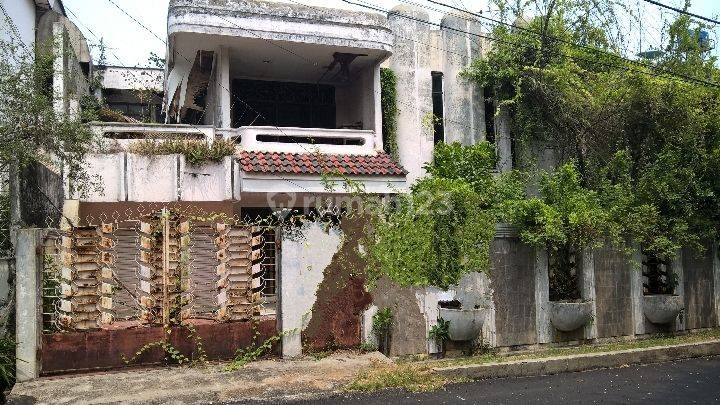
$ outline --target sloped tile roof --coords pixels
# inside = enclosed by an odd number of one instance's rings
[[[300,174],[320,174],[337,172],[348,175],[404,176],[408,172],[386,153],[379,153],[375,155],[336,155],[305,153],[306,154],[267,152],[241,151],[239,158],[242,171],[253,173],[277,173]]]

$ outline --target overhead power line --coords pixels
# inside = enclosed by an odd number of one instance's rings
[[[668,5],[659,2],[654,0],[641,0],[648,3],[667,9],[674,11],[678,13],[686,15],[715,24],[720,25],[720,21],[697,14],[689,12],[685,10]]]
[[[720,84],[700,78],[680,73],[636,60],[631,59],[600,49],[587,45],[581,44],[551,35],[546,34],[518,25],[509,23],[489,17],[435,0],[426,0],[432,3],[478,18],[490,21],[496,24],[501,24],[511,28],[523,31],[577,48],[581,48],[594,53],[610,57],[623,62],[654,71],[663,75],[673,76],[686,81],[718,88],[720,88]],[[497,41],[497,39],[492,38],[473,33],[468,33],[472,35],[479,35],[490,40]],[[634,70],[632,71],[648,74],[650,73],[641,70]],[[575,60],[577,57],[564,54],[565,56]],[[351,3],[347,0],[342,0],[348,3],[368,7],[361,4]],[[615,67],[627,70],[626,67],[614,65]],[[609,64],[598,62],[606,66]],[[440,25],[428,22],[434,25]],[[394,13],[402,16],[402,14]],[[450,29],[448,27],[443,28]]]

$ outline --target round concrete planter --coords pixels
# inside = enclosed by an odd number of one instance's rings
[[[559,331],[568,332],[575,330],[586,325],[592,316],[592,311],[593,301],[585,302],[550,302],[550,319],[553,326]]]
[[[439,308],[439,316],[445,320],[450,322],[448,331],[450,339],[454,341],[468,341],[476,339],[480,335],[484,322],[484,316],[485,314],[483,309],[461,309]]]
[[[684,309],[684,304],[681,296],[675,295],[645,295],[643,298],[643,311],[646,317],[651,323],[658,324],[666,324],[674,322],[679,313]]]

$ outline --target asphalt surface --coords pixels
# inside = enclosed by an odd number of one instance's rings
[[[359,404],[366,405],[383,404],[595,404],[623,404],[634,403],[669,404],[705,404],[720,403],[720,357],[713,357],[639,366],[546,376],[487,380],[451,385],[440,391],[424,393],[410,393],[398,390],[388,390],[367,394],[356,394],[336,396],[311,401],[295,402],[285,402],[296,404]]]

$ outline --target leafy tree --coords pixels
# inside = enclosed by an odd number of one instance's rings
[[[54,56],[50,46],[39,43],[33,51],[4,40],[0,45],[0,168],[7,170],[13,165],[21,169],[32,163],[40,163],[59,171],[63,170],[78,193],[87,190],[91,182],[82,166],[83,158],[92,146],[94,137],[88,127],[82,123],[82,113],[77,117],[55,111],[52,87]]]

